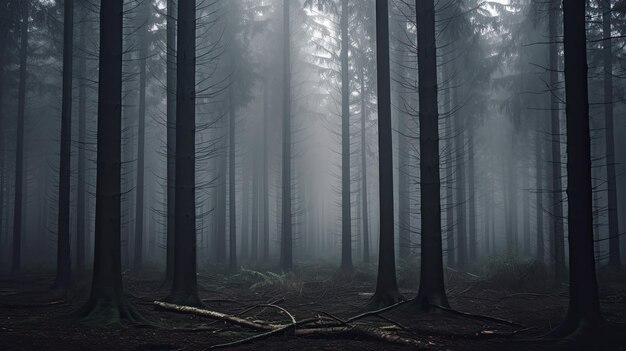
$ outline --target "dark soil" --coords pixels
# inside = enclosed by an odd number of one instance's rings
[[[89,275],[79,277],[70,298],[66,300],[60,293],[46,290],[52,283],[53,274],[25,273],[19,277],[0,276],[0,350],[205,350],[213,345],[242,339],[259,333],[214,320],[156,309],[152,302],[166,296],[168,292],[161,288],[160,274],[147,270],[140,273],[124,273],[126,296],[140,313],[157,327],[129,325],[101,328],[82,325],[73,314],[85,301],[88,295]],[[536,338],[558,325],[564,317],[568,302],[567,285],[558,285],[538,275],[541,281],[523,277],[525,273],[537,276],[530,266],[481,277],[451,270],[447,272],[448,295],[451,306],[456,310],[511,321],[520,326],[494,321],[471,318],[443,311],[426,314],[413,313],[403,306],[382,315],[386,318],[369,317],[359,322],[363,325],[392,328],[403,336],[427,342],[430,350],[548,350],[559,349],[553,342],[537,342]],[[308,267],[297,273],[286,276],[246,271],[235,277],[214,273],[199,273],[200,297],[209,309],[235,315],[254,305],[272,303],[285,308],[299,320],[326,312],[344,319],[362,312],[373,290],[371,269],[359,270],[354,274],[337,276],[330,268]],[[237,350],[401,350],[412,348],[387,342],[353,337],[338,338],[321,335],[315,338],[277,336],[230,348]],[[600,275],[601,287],[601,302],[604,316],[622,335],[626,335],[626,274],[622,271],[602,271]],[[289,318],[273,309],[260,308],[243,315],[249,318],[287,323]],[[403,295],[408,298],[415,297],[416,288],[402,288]],[[624,350],[626,343],[615,342],[607,349]],[[533,288],[524,289],[524,284]],[[414,281],[404,285],[415,285]]]

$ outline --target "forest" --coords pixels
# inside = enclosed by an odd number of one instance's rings
[[[626,0],[0,0],[0,350],[585,350],[626,350],[626,45]]]

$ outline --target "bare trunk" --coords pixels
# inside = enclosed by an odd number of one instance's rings
[[[28,46],[28,27],[29,9],[30,5],[29,1],[21,1],[20,47],[20,60],[19,75],[18,98],[17,131],[16,153],[15,164],[14,208],[13,217],[13,236],[12,273],[19,273],[21,266],[22,212],[23,203],[22,199],[23,185],[24,159],[24,130],[25,108]]]
[[[262,241],[262,260],[265,262],[269,261],[269,194],[269,159],[268,152],[269,154],[268,145],[268,125],[269,121],[268,106],[269,102],[268,91],[269,85],[266,77],[264,95],[263,127],[263,164],[262,185],[263,189],[262,193],[263,203],[263,225],[262,234],[263,232]]]
[[[76,244],[76,262],[77,270],[82,271],[86,265],[85,252],[86,254],[86,239],[88,231],[86,216],[88,203],[86,197],[86,132],[87,90],[86,77],[87,73],[86,66],[86,58],[80,58],[78,65],[78,73],[79,77],[78,86],[78,154],[77,197],[76,210],[77,215]],[[87,37],[86,18],[87,10],[83,8],[81,15],[79,46],[80,50],[86,50],[86,41]]]
[[[477,258],[476,212],[476,194],[475,171],[474,136],[472,122],[469,122],[470,125],[468,133],[468,180],[469,224],[468,233],[469,259],[472,263],[476,262]]]
[[[175,4],[175,0],[167,0],[166,41],[167,61],[166,72],[167,106],[166,115],[167,123],[167,169],[166,192],[167,196],[166,205],[166,264],[165,285],[171,285],[173,278],[175,231],[175,179],[176,147],[176,61],[176,25],[177,9]]]
[[[553,332],[553,336],[560,337],[576,336],[576,342],[579,347],[587,349],[594,349],[593,344],[607,342],[601,339],[604,327],[600,311],[593,247],[592,195],[589,114],[587,76],[587,59],[585,17],[585,0],[570,0],[563,2],[564,36],[566,105],[567,127],[567,139],[568,211],[569,230],[568,237],[569,246],[570,282],[569,288],[570,300],[567,316],[562,325]]]
[[[196,31],[196,5],[194,0],[178,0],[178,31],[177,50],[176,139],[175,212],[175,237],[174,272],[172,290],[167,300],[174,303],[192,305],[201,305],[197,292],[196,267],[196,232],[195,181],[195,111]]]
[[[341,270],[352,270],[352,238],[351,229],[352,223],[351,219],[350,162],[350,101],[349,63],[348,58],[349,46],[348,21],[349,23],[348,0],[342,0],[341,11],[341,69],[342,123],[341,141],[342,147],[342,165],[341,169],[342,185],[342,247]]]
[[[370,249],[369,226],[368,200],[367,175],[366,139],[367,126],[366,123],[367,113],[366,109],[365,92],[366,94],[363,67],[360,67],[361,97],[361,136],[360,140],[361,146],[361,178],[362,208],[361,206],[362,215],[363,256],[363,260],[366,264],[370,262]]]
[[[144,2],[141,16],[142,24],[139,35],[139,43],[141,47],[139,51],[139,63],[140,67],[139,74],[139,103],[138,120],[137,163],[136,186],[135,221],[134,264],[135,269],[143,263],[143,241],[144,209],[144,183],[145,161],[145,128],[146,106],[146,61],[148,54],[148,46],[147,39],[148,24],[146,23],[150,14],[150,6]]]
[[[609,265],[618,266],[621,264],[620,250],[620,233],[619,231],[616,174],[615,159],[615,137],[613,115],[613,66],[612,62],[613,58],[613,53],[611,37],[611,0],[599,0],[602,2],[603,12],[602,18],[603,28],[603,54],[604,76],[604,90],[605,138],[606,162],[607,179],[608,213],[609,249]]]
[[[292,227],[291,192],[291,56],[290,33],[290,4],[289,0],[283,0],[283,67],[284,71],[283,76],[283,136],[282,145],[283,149],[282,160],[282,218],[281,245],[280,266],[283,271],[290,271],[293,265],[292,248]]]
[[[433,0],[416,0],[417,43],[419,94],[420,151],[421,215],[421,252],[420,287],[414,305],[419,311],[429,311],[432,305],[449,306],[447,299],[444,285],[441,225],[439,140],[438,122],[437,59],[435,33],[435,8]]]
[[[456,134],[454,138],[455,159],[456,187],[456,201],[455,206],[457,210],[456,222],[457,234],[456,246],[457,256],[457,265],[462,268],[466,267],[467,263],[466,219],[465,173],[465,139],[464,126],[460,115],[457,110],[457,114],[453,117],[454,121],[454,130]],[[458,96],[459,94],[457,87],[453,87],[452,102],[452,106],[458,106],[459,102]]]
[[[552,137],[551,150],[551,158],[552,166],[551,202],[550,207],[552,219],[551,227],[552,229],[551,251],[550,253],[554,262],[555,276],[559,279],[563,277],[565,273],[564,235],[562,193],[561,164],[561,132],[559,116],[559,101],[556,93],[551,93],[551,133]],[[558,70],[558,48],[556,43],[558,35],[559,16],[558,15],[561,1],[557,0],[550,0],[549,25],[549,37],[551,42],[549,50],[550,86],[552,89],[556,89],[559,83]]]
[[[402,297],[399,292],[396,279],[394,233],[393,166],[392,134],[391,119],[391,90],[389,44],[389,17],[388,0],[376,0],[376,45],[378,96],[378,135],[379,157],[379,194],[380,226],[379,258],[376,290],[369,303],[369,308],[375,309],[397,303]]]
[[[122,319],[136,320],[141,318],[127,302],[123,293],[121,269],[121,204],[120,200],[121,190],[121,123],[122,94],[123,20],[124,7],[122,0],[102,1],[100,9],[100,28],[107,28],[100,33],[98,109],[97,150],[96,215],[94,261],[91,293],[89,299],[80,312],[87,322],[99,324],[116,324]]]
[[[545,251],[544,242],[544,209],[543,200],[544,196],[543,181],[544,173],[543,169],[544,159],[543,160],[544,155],[543,126],[542,116],[537,119],[537,130],[535,140],[536,181],[536,241],[536,248],[537,250],[536,255],[537,261],[544,262],[544,249]]]
[[[236,218],[236,210],[237,206],[236,199],[236,145],[235,137],[236,133],[236,115],[232,85],[230,89],[229,106],[229,146],[228,150],[229,154],[229,271],[234,273],[237,269],[237,241]]]
[[[60,289],[66,289],[70,287],[71,281],[70,219],[70,198],[71,176],[71,128],[72,100],[73,34],[73,17],[74,5],[73,0],[64,0],[64,24],[63,57],[62,98],[60,154],[59,181],[59,197],[57,241],[57,269],[54,287]]]

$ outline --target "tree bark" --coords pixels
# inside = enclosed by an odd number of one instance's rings
[[[86,80],[87,71],[86,66],[87,62],[85,58],[81,58],[78,63],[78,73],[79,77],[78,86],[78,162],[76,216],[77,216],[76,231],[76,266],[77,270],[81,271],[85,268],[86,262],[86,238],[88,230],[86,216],[88,203],[86,197],[86,135],[87,87]],[[79,27],[80,35],[78,44],[81,51],[86,51],[87,30],[86,23],[87,10],[84,7],[81,11],[81,21]]]
[[[444,96],[444,104],[446,111],[446,148],[448,155],[446,167],[446,254],[448,266],[454,267],[456,265],[455,254],[456,250],[455,245],[454,218],[454,180],[453,166],[454,156],[453,133],[453,118],[451,100],[453,91],[452,82],[452,77],[449,65],[444,65],[443,70],[443,74],[446,84],[446,93]]]
[[[262,260],[265,262],[269,261],[269,184],[269,166],[268,133],[269,115],[268,110],[269,98],[268,93],[269,87],[268,78],[265,78],[264,87],[265,85],[263,100],[264,98],[263,125],[263,172],[262,176],[263,188],[262,194],[263,198],[263,220],[262,253]]]
[[[144,7],[140,16],[141,24],[138,41],[140,46],[139,53],[139,86],[138,137],[137,142],[138,146],[137,163],[136,186],[135,221],[134,263],[134,267],[137,268],[143,263],[143,236],[144,214],[144,190],[145,156],[145,129],[146,107],[146,70],[148,51],[148,24],[150,13],[150,5],[144,1],[142,5]]]
[[[389,17],[388,0],[376,0],[376,46],[378,94],[378,136],[379,158],[379,209],[380,213],[379,258],[376,290],[369,302],[368,308],[373,309],[392,305],[403,299],[397,287],[395,263],[394,226],[393,171],[392,131],[391,122],[391,90],[389,44]]]
[[[421,254],[420,285],[417,298],[411,304],[420,311],[429,311],[432,305],[449,307],[444,286],[441,223],[439,152],[437,66],[435,31],[435,9],[433,0],[416,0],[416,6],[418,72],[418,77],[420,140],[420,173],[421,193],[420,197],[421,215]]]
[[[618,216],[617,191],[617,183],[615,162],[615,137],[613,115],[613,53],[611,35],[611,0],[600,0],[603,11],[602,19],[603,29],[603,55],[604,77],[604,90],[605,138],[606,162],[607,179],[608,213],[609,249],[609,265],[618,266],[621,264],[620,245],[620,238]]]
[[[259,203],[260,205],[259,196],[259,173],[258,169],[259,167],[257,157],[255,157],[253,162],[252,177],[252,218],[251,229],[249,233],[249,240],[250,246],[249,251],[249,257],[251,262],[256,262],[258,259],[258,249],[259,227]],[[259,155],[256,151],[254,155]]]
[[[293,252],[292,233],[291,186],[291,61],[290,28],[290,9],[289,0],[283,0],[283,87],[283,109],[282,172],[282,218],[281,245],[280,266],[283,271],[291,271],[293,263],[292,250]]]
[[[71,129],[72,107],[73,52],[74,0],[64,0],[64,28],[63,51],[62,96],[61,127],[59,180],[59,195],[57,242],[57,270],[54,288],[65,290],[70,287],[71,281],[70,216],[71,159]]]
[[[166,109],[167,131],[167,167],[166,192],[167,196],[166,211],[166,266],[165,281],[164,285],[170,285],[173,281],[174,252],[175,236],[175,180],[176,148],[176,61],[176,23],[177,11],[175,0],[167,0],[166,39],[166,49],[167,57],[166,72],[167,105]]]
[[[27,68],[28,40],[28,25],[30,1],[22,1],[20,5],[21,16],[20,33],[20,56],[19,75],[18,98],[17,129],[16,156],[14,196],[13,229],[13,243],[12,266],[11,271],[19,274],[21,267],[22,211],[23,203],[22,199],[23,185],[24,159],[24,130],[25,108],[26,90]]]
[[[175,212],[174,276],[171,294],[167,298],[168,302],[197,306],[202,304],[197,295],[196,264],[196,218],[195,195],[195,97],[196,45],[196,5],[194,0],[178,0],[178,11],[177,30],[178,34],[177,47],[176,141]]]
[[[466,228],[466,207],[465,184],[465,129],[458,110],[454,117],[453,115],[455,136],[454,138],[455,160],[455,169],[456,177],[455,181],[456,191],[456,201],[455,206],[457,210],[456,223],[456,232],[457,236],[456,245],[457,258],[456,262],[459,267],[464,268],[467,264],[467,251]],[[458,87],[452,87],[452,105],[456,107],[459,103],[458,94],[459,96]]]
[[[102,1],[100,9],[100,28],[107,29],[100,32],[98,110],[97,153],[96,214],[95,246],[92,284],[90,297],[80,312],[86,322],[99,325],[118,324],[122,318],[134,321],[142,319],[124,297],[122,284],[121,265],[121,202],[121,122],[122,96],[123,18],[124,8],[122,0]]]
[[[525,156],[521,159],[522,165],[522,213],[523,221],[522,225],[523,229],[522,245],[522,251],[525,257],[530,255],[530,240],[531,242],[530,233],[530,210],[529,187],[530,170],[529,163],[530,160]]]
[[[349,60],[348,56],[350,43],[349,42],[349,17],[348,0],[341,0],[341,17],[340,21],[341,33],[341,50],[340,54],[341,68],[341,96],[342,116],[341,121],[342,129],[341,133],[342,157],[341,177],[342,181],[342,243],[341,270],[350,270],[353,268],[352,264],[351,199],[350,180],[351,182],[350,161],[350,103]]]
[[[543,128],[544,124],[542,118],[544,116],[540,116],[537,120],[537,130],[535,138],[535,153],[536,185],[536,258],[538,262],[544,262],[544,252],[545,248],[544,241],[544,209],[543,200],[544,196],[543,181],[544,174],[543,165],[544,146],[543,135],[544,131]]]
[[[559,116],[560,115],[558,98],[556,90],[559,83],[558,78],[558,54],[558,48],[556,43],[558,34],[560,0],[550,0],[549,19],[549,32],[550,44],[549,51],[550,87],[553,91],[551,94],[551,134],[552,138],[551,147],[551,160],[552,164],[551,171],[552,182],[550,191],[551,193],[551,202],[550,206],[552,218],[551,225],[553,238],[549,241],[552,244],[551,251],[552,258],[554,263],[555,275],[557,279],[562,278],[565,272],[564,235],[562,193],[561,166],[561,132]]]
[[[564,40],[565,63],[564,70],[565,74],[567,137],[568,212],[569,228],[568,238],[569,246],[570,282],[569,288],[570,298],[567,316],[562,325],[552,332],[553,337],[567,337],[572,335],[581,339],[576,341],[578,346],[589,343],[592,347],[594,343],[603,342],[600,338],[602,318],[600,312],[593,246],[592,188],[589,117],[585,15],[585,0],[569,0],[563,2]]]
[[[237,271],[237,239],[236,216],[237,207],[236,198],[236,129],[236,115],[234,99],[234,89],[231,85],[230,91],[229,104],[229,158],[229,270],[231,273]]]
[[[368,196],[367,191],[368,191],[367,184],[367,168],[366,145],[366,137],[367,127],[366,122],[367,116],[365,94],[366,96],[364,73],[363,65],[361,65],[359,75],[360,75],[361,89],[361,134],[360,138],[361,148],[361,178],[362,208],[361,206],[362,215],[363,256],[363,260],[366,264],[370,262],[370,249],[369,226]]]
[[[477,259],[476,210],[476,194],[475,171],[474,135],[472,122],[469,122],[468,133],[468,200],[469,216],[468,239],[468,255],[470,263],[475,263]]]
[[[5,185],[7,182],[7,175],[5,151],[5,141],[3,121],[4,119],[4,114],[1,107],[4,95],[3,84],[0,84],[0,176],[1,180],[0,187],[0,252],[2,252],[2,245],[6,239],[6,232],[3,227],[4,213],[5,209],[8,208],[5,189]],[[0,16],[0,82],[4,82],[4,71],[7,41],[11,20],[13,14],[11,8],[7,8],[10,4],[8,0],[0,0],[0,6],[5,9]]]
[[[240,259],[243,261],[248,260],[250,256],[250,220],[250,206],[254,206],[254,202],[250,204],[250,182],[253,181],[249,175],[250,169],[246,166],[245,161],[242,161],[241,168],[242,193],[241,197],[242,201],[241,202],[242,220],[240,236],[241,238]]]

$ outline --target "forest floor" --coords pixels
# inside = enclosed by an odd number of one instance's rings
[[[0,350],[205,350],[215,345],[243,339],[262,333],[204,317],[172,312],[155,307],[153,302],[164,297],[169,292],[161,288],[161,277],[156,270],[147,269],[140,273],[124,272],[124,285],[128,300],[150,321],[159,327],[124,326],[97,328],[79,324],[72,314],[87,300],[89,286],[89,275],[79,276],[70,300],[66,302],[47,289],[52,283],[53,274],[26,272],[19,277],[0,276]],[[548,279],[544,267],[533,264],[501,264],[494,270],[481,276],[447,269],[446,280],[450,305],[455,310],[491,318],[462,315],[440,310],[436,313],[420,314],[409,311],[404,304],[390,311],[358,320],[358,325],[380,328],[423,343],[428,350],[557,350],[554,343],[528,341],[556,327],[564,317],[568,302],[567,284],[556,285]],[[337,274],[335,269],[328,266],[301,266],[294,274],[280,275],[261,271],[244,270],[238,275],[202,272],[198,274],[199,294],[208,309],[258,320],[286,323],[290,320],[285,312],[263,305],[272,304],[282,307],[298,320],[314,316],[344,319],[362,313],[373,291],[375,274],[373,267],[360,267],[351,276]],[[415,348],[357,335],[302,337],[277,335],[229,348],[235,350],[407,350]],[[601,304],[605,318],[626,333],[626,269],[599,271]],[[415,297],[417,284],[413,270],[399,268],[399,280],[402,294],[407,298]],[[615,350],[626,350],[626,344],[615,345]]]

